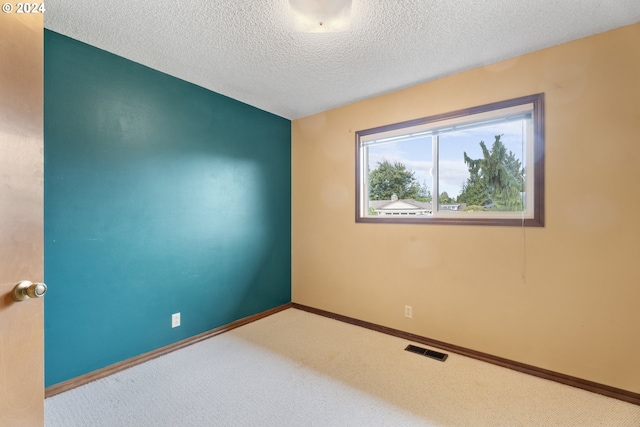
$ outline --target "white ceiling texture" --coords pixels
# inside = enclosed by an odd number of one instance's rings
[[[336,33],[306,33],[296,31],[288,0],[108,0],[57,0],[46,3],[45,27],[49,29],[286,118],[295,119],[403,88],[640,21],[640,0],[353,0],[350,30]]]

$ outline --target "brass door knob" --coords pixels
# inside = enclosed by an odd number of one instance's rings
[[[12,294],[14,301],[22,301],[26,300],[30,298],[39,298],[43,297],[47,290],[46,284],[42,283],[33,283],[29,281],[22,281],[16,285],[13,290]]]

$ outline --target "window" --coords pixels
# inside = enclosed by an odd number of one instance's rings
[[[356,222],[544,226],[544,145],[543,94],[538,94],[356,132]]]

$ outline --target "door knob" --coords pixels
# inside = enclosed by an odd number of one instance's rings
[[[22,281],[16,285],[13,290],[12,294],[14,301],[23,301],[30,298],[39,298],[43,297],[47,290],[47,287],[45,283],[33,283],[29,281]]]

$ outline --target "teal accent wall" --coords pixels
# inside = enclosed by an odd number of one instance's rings
[[[49,287],[45,303],[45,370],[47,387],[291,301],[291,125],[290,121],[50,31],[45,31],[45,89],[44,93],[45,171],[45,279]],[[171,329],[171,313],[181,312],[182,326]]]

